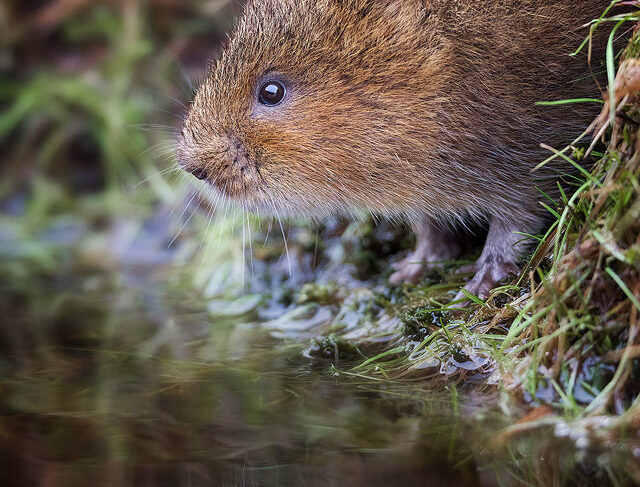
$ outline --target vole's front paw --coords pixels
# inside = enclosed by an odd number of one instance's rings
[[[520,270],[518,265],[513,262],[507,262],[500,260],[492,260],[488,262],[476,262],[477,271],[473,278],[463,288],[470,293],[477,296],[482,299],[487,299],[491,291],[496,285],[500,281],[510,275],[518,274]],[[456,295],[455,300],[466,300],[466,297],[462,290]]]
[[[413,253],[398,263],[394,265],[395,272],[389,277],[389,282],[394,285],[400,285],[404,283],[416,285],[419,282],[425,271],[425,263],[420,256],[417,256]]]
[[[444,262],[458,255],[461,249],[453,234],[448,231],[433,225],[431,221],[427,219],[419,225],[414,228],[417,240],[415,251],[411,252],[405,259],[394,265],[396,272],[390,276],[389,282],[394,285],[406,283],[411,284],[418,284],[427,269],[441,267]]]

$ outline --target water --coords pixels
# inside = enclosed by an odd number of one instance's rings
[[[268,332],[251,325],[228,322],[207,323],[203,310],[184,305],[180,296],[167,294],[162,282],[138,287],[118,286],[105,294],[98,275],[95,289],[37,296],[40,305],[27,316],[15,314],[3,323],[1,438],[3,485],[134,485],[138,486],[259,485],[387,485],[390,480],[421,486],[426,479],[458,485],[479,485],[472,452],[461,433],[467,429],[456,389],[430,390],[423,384],[399,384],[363,379],[332,371],[329,361],[311,361],[302,356],[302,345],[274,340]],[[14,294],[12,302],[20,308],[20,296]],[[39,292],[47,292],[48,282]]]
[[[326,249],[306,254],[295,249],[307,237],[294,235],[290,244],[298,265],[295,276],[282,277],[286,259],[258,258],[243,291],[228,293],[228,269],[220,262],[211,270],[185,252],[193,237],[187,234],[175,248],[166,248],[169,217],[161,212],[141,223],[125,217],[93,229],[82,219],[67,218],[49,223],[35,238],[21,233],[20,225],[4,220],[1,233],[3,254],[0,264],[0,486],[327,486],[450,485],[454,486],[533,485],[608,485],[609,470],[628,461],[626,456],[576,449],[573,441],[555,437],[550,428],[511,441],[502,432],[515,421],[513,413],[525,408],[499,389],[459,374],[427,379],[414,375],[386,379],[383,359],[376,374],[363,372],[361,355],[313,353],[312,341],[322,310],[335,314],[353,334],[367,329],[368,320],[377,319],[385,312],[372,304],[372,292],[354,278],[354,302],[341,309],[335,301],[336,287],[303,287],[296,279],[339,280],[350,264],[335,265],[336,242],[326,237]],[[371,346],[389,346],[384,335],[373,340]],[[197,274],[207,275],[206,285],[197,285]],[[288,285],[302,296],[296,305]],[[298,312],[294,323],[282,319]]]

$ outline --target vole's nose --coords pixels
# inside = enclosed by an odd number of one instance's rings
[[[195,168],[188,171],[194,176],[200,180],[204,180],[207,179],[208,175],[207,171],[205,169],[199,168]]]
[[[191,174],[200,180],[205,180],[208,176],[208,172],[205,168],[198,167],[186,157],[182,151],[179,151],[178,156],[178,165],[185,171]]]

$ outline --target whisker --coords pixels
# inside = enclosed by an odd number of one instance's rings
[[[168,247],[171,247],[189,223],[195,214],[196,212],[195,210],[191,212],[191,213],[178,232],[171,241],[168,245]],[[195,193],[194,196],[195,198]]]
[[[186,87],[180,81],[176,80],[181,89],[189,96],[193,96],[194,90],[194,85],[191,79],[179,60],[176,57],[173,53],[167,51],[168,57],[172,60],[182,76],[184,82],[186,82],[188,90],[184,88]]]
[[[190,195],[185,197],[180,201],[183,201],[188,200],[182,212],[178,218],[179,221],[184,215],[187,209],[189,204],[192,202],[196,195],[196,189],[193,187],[191,187],[192,191]],[[173,216],[180,204],[179,200],[173,207],[169,215],[169,216]]]
[[[132,128],[150,132],[158,132],[163,131],[168,133],[172,135],[179,135],[180,131],[176,126],[163,124],[158,124],[146,123],[144,124],[133,124],[127,125],[127,128]]]
[[[177,167],[171,167],[160,170],[155,172],[149,176],[137,183],[134,187],[134,189],[138,188],[139,187],[153,179],[157,177],[160,177],[173,172],[177,172],[181,170],[180,168],[176,166]]]
[[[319,231],[317,227],[316,228],[315,235],[315,239],[314,252],[312,264],[312,269],[316,270],[317,257],[318,249]]]
[[[252,238],[251,227],[250,216],[247,212],[247,225],[248,235],[249,249],[250,265],[251,275],[253,278],[254,272],[253,250],[252,248]]]
[[[245,244],[246,246],[245,239],[245,218],[246,212],[244,206],[242,208],[242,258],[241,279],[243,290],[245,287],[245,260],[246,256],[245,251]]]
[[[286,236],[284,230],[283,224],[275,204],[270,194],[269,196],[274,210],[276,214],[282,234],[284,243],[285,250],[288,266],[289,271],[289,275],[291,276],[293,275],[291,262],[289,250]]]
[[[142,89],[142,93],[149,95],[162,101],[170,101],[180,108],[186,111],[187,107],[186,102],[179,99],[168,93],[168,91],[163,91],[156,89],[148,88]]]
[[[155,153],[156,156],[163,157],[170,155],[174,156],[177,145],[175,142],[164,141],[153,145],[140,153],[133,161],[137,161],[150,154]]]
[[[223,202],[224,208],[222,224],[220,229],[218,241],[218,245],[220,245],[222,238],[223,233],[226,223],[227,215],[229,204],[228,200],[226,198],[226,192],[227,184],[226,182],[222,192],[223,198]]]
[[[216,217],[218,204],[220,203],[221,195],[219,192],[216,192],[215,198],[212,204],[208,198],[209,204],[208,219],[206,227],[200,244],[200,248],[202,251],[201,262],[204,262],[205,256],[208,255],[210,247],[212,244],[212,239],[207,239],[210,229],[212,223],[215,217]],[[213,180],[212,184],[215,184],[216,179]],[[208,243],[205,242],[208,240]]]
[[[264,244],[262,245],[266,245],[270,235],[272,228],[273,219],[271,217],[268,222],[267,232],[265,237]]]
[[[178,218],[178,221],[182,220],[185,214],[191,205],[197,194],[197,189],[194,189],[192,194],[185,206],[182,212]],[[172,245],[184,229],[186,225],[190,220],[193,215],[193,212],[191,215],[178,231],[171,241],[167,246],[169,249]],[[169,216],[172,216],[176,209],[177,203],[172,210]]]
[[[162,108],[156,105],[149,103],[133,103],[132,107],[137,109],[149,111],[151,113],[153,113],[169,115],[176,120],[183,121],[185,115],[184,111],[176,111],[169,108]]]

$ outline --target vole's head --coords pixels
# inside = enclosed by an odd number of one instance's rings
[[[228,197],[250,209],[270,213],[319,216],[353,206],[378,211],[393,210],[404,202],[410,185],[418,184],[411,173],[416,148],[425,137],[436,137],[434,123],[437,91],[442,83],[445,47],[425,26],[429,13],[420,1],[364,0],[259,0],[249,4],[230,42],[201,85],[185,122],[179,144],[179,160],[184,169],[209,182]]]

